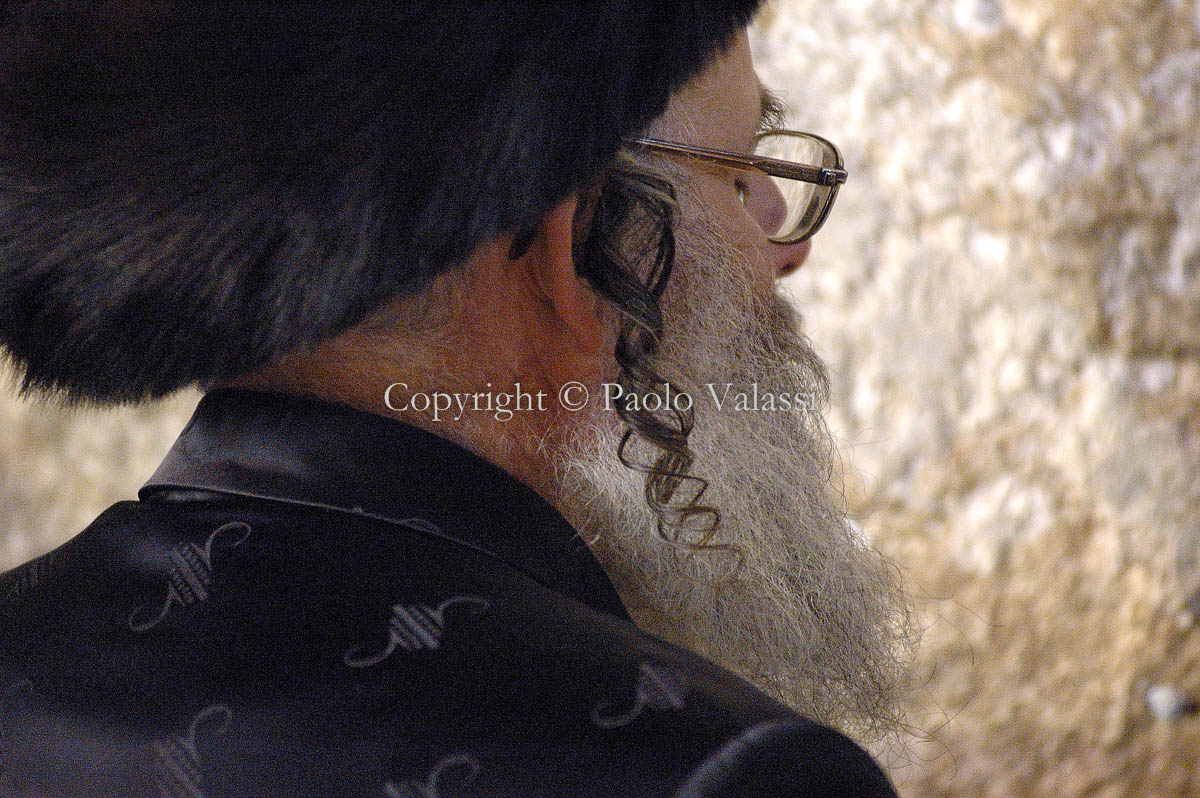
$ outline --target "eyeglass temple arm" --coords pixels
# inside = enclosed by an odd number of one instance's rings
[[[717,150],[712,150],[647,138],[628,138],[627,142],[662,151],[672,152],[738,169],[763,172],[772,176],[794,179],[826,186],[832,186],[846,182],[848,174],[845,169],[814,166],[783,161],[762,156],[747,155]]]

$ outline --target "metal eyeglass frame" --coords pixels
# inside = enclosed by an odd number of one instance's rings
[[[840,186],[848,177],[840,151],[831,141],[811,133],[786,130],[769,130],[756,134],[756,142],[764,136],[786,135],[815,140],[827,147],[834,154],[835,166],[827,167],[798,163],[761,156],[699,147],[649,138],[626,138],[625,142],[653,150],[678,154],[735,169],[758,172],[774,177],[807,182],[831,188],[814,220],[802,234],[778,237],[767,236],[771,242],[781,244],[795,244],[811,238],[826,221]]]

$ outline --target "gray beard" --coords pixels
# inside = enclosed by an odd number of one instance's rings
[[[615,455],[624,428],[613,412],[600,413],[580,421],[559,463],[564,512],[580,531],[615,584],[637,625],[731,670],[804,715],[871,741],[893,736],[901,726],[897,705],[907,651],[913,640],[908,607],[893,565],[869,547],[849,522],[833,488],[835,448],[821,414],[829,393],[822,363],[798,328],[795,311],[778,295],[765,302],[750,289],[750,262],[705,225],[678,233],[677,268],[663,302],[665,327],[655,367],[674,389],[686,388],[694,401],[695,424],[688,442],[696,458],[690,473],[708,482],[702,503],[720,511],[720,523],[709,543],[737,548],[743,560],[724,548],[701,550],[669,543],[656,534],[656,517],[645,501],[645,476],[620,464]],[[806,397],[789,410],[737,409],[737,393],[750,394],[756,384],[760,401],[764,394]],[[638,463],[652,463],[657,450],[641,441],[627,449]],[[700,539],[694,532],[684,531],[678,540]],[[704,385],[715,383],[716,399]]]

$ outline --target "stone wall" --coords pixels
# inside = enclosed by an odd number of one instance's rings
[[[1200,796],[1200,715],[1157,720],[1144,700],[1149,687],[1174,687],[1200,697],[1200,595],[1200,517],[1200,167],[1200,3],[1102,0],[785,0],[767,9],[753,37],[761,74],[793,104],[797,126],[826,134],[842,145],[852,175],[810,261],[790,283],[811,334],[832,369],[836,394],[831,419],[842,440],[848,494],[866,532],[905,567],[927,622],[912,707],[919,734],[886,754],[904,796]],[[70,414],[16,401],[10,388],[0,398],[0,570],[49,549],[144,481],[191,411],[195,394],[135,410]]]
[[[1175,688],[1200,697],[1200,627],[1196,627],[1200,527],[1200,3],[1118,0],[784,0],[763,15],[753,40],[763,80],[791,100],[796,126],[825,134],[843,147],[851,176],[809,262],[789,284],[836,379],[832,421],[842,440],[848,493],[869,537],[903,564],[923,607],[927,630],[920,655],[914,721],[926,735],[890,755],[903,794],[949,796],[1200,795],[1200,715],[1157,720],[1146,703],[1147,688]]]
[[[200,394],[185,391],[164,402],[132,408],[112,410],[67,411],[44,403],[19,400],[11,373],[5,368],[0,393],[0,571],[7,570],[58,545],[88,525],[96,515],[115,501],[135,498],[136,491],[152,473],[191,414]]]

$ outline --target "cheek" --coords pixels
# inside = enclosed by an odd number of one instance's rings
[[[725,265],[728,269],[740,270],[744,279],[762,296],[769,296],[774,290],[774,269],[771,259],[771,247],[762,228],[753,216],[750,207],[742,204],[730,183],[715,179],[695,184],[693,189],[681,197],[680,212],[694,219],[703,219],[705,226],[710,227],[710,233],[721,237],[738,256]]]
[[[770,235],[776,233],[784,223],[787,215],[787,206],[780,191],[769,176],[758,174],[750,177],[745,209],[765,234]]]
[[[769,214],[781,212],[762,200],[757,198],[759,186],[751,186],[751,192],[747,194],[747,204],[742,203],[731,180],[714,178],[700,183],[691,200],[703,207],[698,209],[739,252],[751,257],[765,242],[763,222],[771,223]]]

